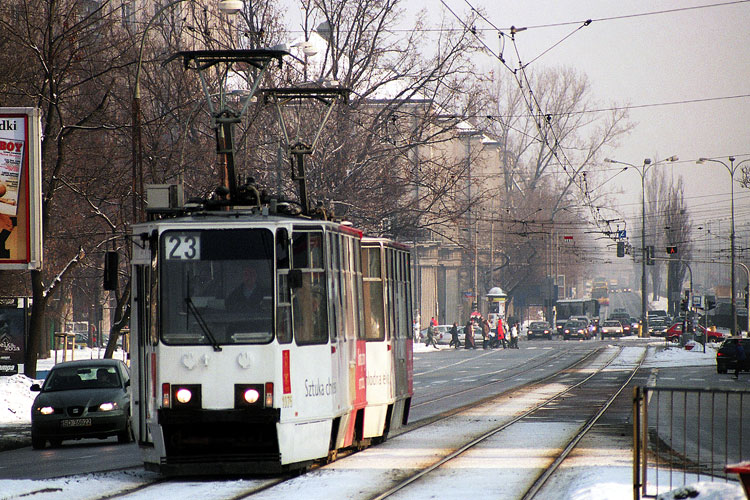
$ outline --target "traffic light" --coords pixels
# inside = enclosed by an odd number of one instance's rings
[[[617,244],[617,257],[624,257],[625,255],[625,243],[622,241],[618,241]]]
[[[666,253],[671,255],[672,254],[677,254],[677,246],[667,246],[666,249]]]
[[[646,265],[654,265],[654,246],[650,246],[645,247],[646,253],[645,257],[646,261]]]
[[[715,296],[712,296],[709,295],[705,296],[705,310],[707,311],[716,307],[716,300]]]
[[[687,311],[689,310],[690,300],[690,291],[686,289],[684,298],[681,301],[681,310],[683,311]]]

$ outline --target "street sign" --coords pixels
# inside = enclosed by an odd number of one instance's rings
[[[617,238],[620,239],[625,239],[626,237],[626,230],[618,230],[617,233]]]

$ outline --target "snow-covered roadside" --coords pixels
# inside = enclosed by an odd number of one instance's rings
[[[583,447],[578,461],[568,468],[564,489],[555,490],[560,494],[554,498],[578,500],[625,499],[632,498],[632,468],[627,440],[623,440],[622,455],[613,456],[611,447],[608,456],[601,455],[595,446]],[[39,500],[99,499],[104,492],[111,493],[146,481],[151,475],[142,471],[132,472],[93,474],[43,481],[21,480],[0,480],[0,500],[19,498]],[[22,375],[0,378],[0,424],[21,424],[30,422],[30,408],[35,394],[27,389],[34,381]],[[689,351],[677,348],[664,348],[664,342],[657,342],[647,361],[648,367],[693,366],[715,364],[715,351]],[[693,498],[708,500],[739,500],[745,498],[739,483],[701,482],[688,486],[699,494]],[[329,498],[325,490],[319,491],[312,486],[318,483],[315,476],[324,472],[315,472],[306,477],[295,478],[292,490],[287,491],[287,498],[305,498],[311,500]],[[169,497],[188,498],[206,498],[206,490],[190,482],[170,483]],[[241,481],[210,482],[210,497],[234,497],[239,487],[253,485],[253,480]],[[482,485],[464,481],[460,489],[463,498],[490,498]],[[423,355],[439,355],[447,346],[437,349],[416,344],[413,352]],[[340,471],[331,473],[330,481],[342,480],[347,466],[343,460],[333,465]],[[685,487],[662,494],[659,498],[666,500],[685,498]],[[621,357],[624,364],[637,356],[637,347],[625,349]],[[357,491],[366,471],[359,470],[353,479],[350,491]],[[433,492],[432,498],[444,498],[442,489]],[[40,370],[45,369],[47,362],[41,362]],[[81,357],[95,354],[81,352]],[[387,453],[385,449],[377,453]]]

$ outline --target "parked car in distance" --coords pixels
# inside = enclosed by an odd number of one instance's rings
[[[616,320],[605,320],[600,327],[600,331],[602,338],[607,337],[620,337],[624,335],[624,330],[622,325],[620,321]]]
[[[132,439],[132,433],[130,411],[130,379],[127,366],[121,361],[112,359],[93,359],[59,363],[52,368],[41,386],[36,383],[31,386],[32,391],[39,392],[32,405],[31,426],[32,448],[43,449],[48,440],[54,448],[59,446],[63,440],[90,438],[102,439],[115,435],[120,443],[129,443]]]
[[[529,339],[538,338],[551,339],[553,333],[553,329],[549,323],[545,321],[536,321],[530,323],[527,328],[527,338]]]
[[[571,338],[578,338],[586,340],[590,338],[588,327],[588,323],[583,321],[575,320],[570,321],[566,322],[563,328],[563,339],[567,340]]]
[[[568,320],[569,319],[564,319],[562,320],[558,320],[556,323],[555,327],[558,335],[562,335],[564,327]]]
[[[735,370],[736,366],[735,347],[735,341],[738,340],[742,343],[744,349],[750,356],[750,338],[728,337],[723,341],[716,354],[716,361],[717,373],[722,374],[727,373],[728,370]],[[742,371],[750,371],[750,364],[746,361]]]
[[[664,318],[656,317],[650,320],[648,325],[649,329],[649,334],[652,336],[657,336],[664,337],[666,330],[670,327],[670,323]]]
[[[625,310],[620,308],[609,314],[606,320],[619,321],[624,328],[626,325],[630,325],[631,320],[630,319],[630,315]]]
[[[649,322],[658,318],[664,319],[666,322],[670,322],[671,319],[665,310],[651,310],[647,312],[647,318]]]
[[[707,332],[708,336],[708,342],[721,342],[729,336],[724,333],[710,330],[707,331],[703,326],[699,325],[696,327],[695,338],[696,341],[702,342]],[[683,324],[680,322],[672,325],[665,332],[665,337],[671,342],[679,342],[682,332]]]

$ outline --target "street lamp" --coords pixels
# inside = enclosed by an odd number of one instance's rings
[[[132,144],[132,181],[133,203],[133,218],[136,223],[139,219],[138,200],[138,193],[142,193],[143,189],[142,168],[142,143],[141,120],[140,91],[140,76],[143,59],[144,48],[147,34],[152,25],[161,15],[164,11],[188,0],[175,0],[159,8],[147,23],[141,37],[135,76],[132,110],[133,129]],[[240,0],[219,0],[218,5],[219,10],[227,14],[237,14],[244,6],[244,2]],[[141,207],[143,202],[141,199]]]
[[[735,165],[735,157],[728,157],[729,165],[720,160],[708,158],[699,158],[696,164],[702,164],[706,162],[714,162],[722,165],[729,171],[731,178],[731,229],[730,238],[731,268],[730,272],[731,286],[731,304],[732,326],[731,334],[735,335],[737,330],[736,309],[736,299],[735,254],[735,222],[734,199],[734,176],[737,169],[744,163],[750,160],[749,158]]]
[[[466,166],[468,175],[467,190],[467,198],[469,202],[469,207],[467,213],[467,222],[468,230],[471,230],[471,212],[474,207],[474,203],[472,199],[472,194],[471,145],[471,141],[473,136],[481,135],[479,131],[473,128],[464,127],[458,130],[458,137],[466,137]],[[478,276],[478,215],[474,216],[474,262],[473,285],[473,293],[478,311],[479,307]]]
[[[641,321],[642,328],[641,330],[642,336],[649,337],[647,310],[648,310],[647,291],[646,259],[647,249],[645,238],[645,175],[650,168],[664,161],[673,162],[678,160],[677,156],[672,156],[661,161],[654,163],[648,158],[644,159],[643,164],[640,169],[636,165],[611,159],[605,158],[604,161],[608,163],[625,165],[626,167],[632,167],[638,172],[641,177],[642,199],[642,228],[641,232],[642,244],[642,262],[641,293],[642,297],[641,304],[642,308]]]

